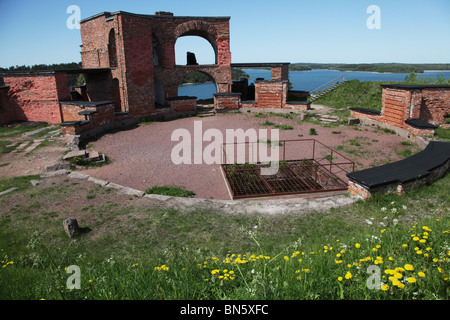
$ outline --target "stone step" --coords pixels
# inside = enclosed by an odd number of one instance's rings
[[[76,157],[80,157],[84,159],[86,156],[86,151],[84,150],[75,150],[70,152],[63,157],[63,160],[69,160]]]

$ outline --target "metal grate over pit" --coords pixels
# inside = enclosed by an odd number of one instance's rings
[[[346,173],[354,171],[354,162],[346,158],[332,149],[313,139],[304,140],[287,140],[281,141],[277,144],[280,148],[278,166],[275,174],[263,175],[261,169],[269,167],[267,163],[256,162],[232,163],[226,157],[225,147],[223,149],[225,159],[222,168],[232,198],[234,199],[280,195],[311,193],[346,190],[347,186]],[[303,156],[309,154],[310,158],[294,159],[296,155]],[[297,148],[296,150],[288,150],[286,146]],[[306,152],[301,147],[313,148]]]

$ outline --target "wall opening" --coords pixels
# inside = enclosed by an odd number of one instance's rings
[[[154,93],[155,105],[158,109],[158,107],[162,107],[165,103],[164,94],[164,89],[163,85],[160,80],[156,77],[154,77]]]
[[[115,30],[113,29],[111,29],[109,35],[108,41],[108,45],[109,63],[111,68],[117,67],[118,66],[117,59],[116,40],[115,34]]]
[[[187,52],[194,53],[198,64],[201,65],[212,65],[217,64],[217,54],[215,49],[213,45],[215,42],[211,43],[211,41],[201,36],[182,36],[177,39],[175,46],[176,65],[187,65]]]
[[[213,95],[218,92],[217,90],[217,86],[213,77],[206,73],[198,71],[193,71],[186,74],[181,81],[178,88],[178,96],[196,96],[199,100],[208,99],[213,99]]]

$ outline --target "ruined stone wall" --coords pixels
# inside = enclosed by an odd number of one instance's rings
[[[62,73],[37,73],[35,74],[11,75],[4,76],[5,84],[10,87],[8,95],[9,97],[10,109],[15,109],[15,120],[23,120],[44,121],[53,124],[57,124],[62,122],[59,100],[70,100],[71,96],[69,89],[66,75]]]
[[[426,121],[435,125],[442,124],[445,122],[445,118],[450,114],[450,88],[448,89],[426,89],[422,90],[422,102],[420,106],[418,118],[420,118]]]
[[[241,106],[241,94],[239,93],[218,93],[214,94],[214,108],[217,110],[228,110],[233,109],[238,110]]]
[[[397,89],[387,88],[383,88],[382,103],[382,115],[383,121],[391,125],[401,128],[405,126],[404,120],[409,118],[409,109],[410,103],[412,96],[410,91]],[[417,93],[415,96],[417,100]]]
[[[255,86],[255,93],[256,107],[261,108],[283,108],[285,107],[288,89],[288,81],[256,81]]]
[[[200,70],[210,75],[216,83],[219,92],[229,92],[231,82],[231,55],[229,45],[229,18],[175,17],[171,14],[165,13],[154,15],[141,15],[122,12],[112,14],[106,13],[81,21],[81,31],[83,44],[82,49],[83,68],[99,68],[112,67],[111,73],[110,94],[109,99],[115,100],[121,111],[128,111],[133,117],[141,117],[151,114],[155,111],[155,81],[163,87],[162,97],[166,98],[178,96],[178,87],[184,75],[193,70],[188,68],[175,65],[175,42],[180,37],[190,35],[200,36],[210,42],[216,55],[216,65],[208,66],[208,70]]]
[[[17,108],[15,105],[8,96],[9,88],[8,86],[3,86],[1,87],[0,88],[0,125],[2,125],[7,124],[17,119],[16,112],[17,111],[19,111],[18,105]]]
[[[288,81],[289,79],[289,65],[287,64],[282,64],[284,65],[273,67],[271,69],[271,80],[284,80]]]

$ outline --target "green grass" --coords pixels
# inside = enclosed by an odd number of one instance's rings
[[[25,176],[10,178],[0,178],[0,192],[16,187],[20,189],[18,190],[23,190],[27,189],[31,187],[31,185],[30,181],[32,180],[36,180],[40,179],[40,175],[31,175],[29,176]]]
[[[43,128],[48,126],[48,124],[40,124],[36,126],[29,126],[18,124],[19,125],[11,126],[12,127],[6,126],[0,126],[0,137],[2,138],[15,137],[23,134],[24,133],[36,130],[40,128]],[[51,131],[50,129],[47,131]]]
[[[450,140],[450,129],[438,128],[435,131],[435,136],[440,139],[445,140]]]
[[[293,128],[293,126],[291,125],[279,124],[281,125],[275,125],[275,127],[281,130],[292,130]]]
[[[349,80],[335,90],[320,98],[313,102],[316,104],[320,104],[330,106],[337,108],[356,107],[368,108],[370,109],[381,110],[381,105],[382,89],[380,85],[388,82],[374,82],[354,80]]]
[[[271,126],[275,125],[275,123],[268,121],[266,121],[262,123],[260,124],[266,126]]]
[[[191,197],[195,196],[195,193],[191,191],[175,186],[153,186],[155,187],[148,188],[146,191],[147,194],[155,194],[168,196],[183,197]]]
[[[75,186],[68,181],[61,181],[41,190],[29,189],[0,199],[0,253],[2,264],[0,271],[0,296],[4,299],[195,299],[240,300],[261,299],[274,300],[305,299],[408,300],[449,299],[449,249],[450,221],[448,217],[450,174],[435,183],[406,193],[402,196],[390,195],[376,195],[365,202],[359,201],[345,207],[332,208],[326,212],[301,212],[297,214],[265,215],[233,213],[229,214],[221,213],[220,208],[208,210],[199,208],[170,209],[157,205],[124,202],[119,199],[105,200],[99,191],[88,207],[82,200],[78,207],[68,208],[66,212],[55,210],[50,200],[67,192],[85,199],[92,189],[91,185],[85,186],[81,183]],[[86,231],[70,240],[62,229],[62,221],[72,210],[77,212],[80,225]],[[66,285],[70,275],[65,269],[72,265],[78,266],[81,272],[80,289],[69,290]],[[381,290],[370,289],[366,284],[373,273],[367,273],[370,266],[379,268],[379,280],[388,287]],[[386,271],[402,267],[400,283],[390,280]],[[22,197],[21,205],[5,206],[7,200]]]

